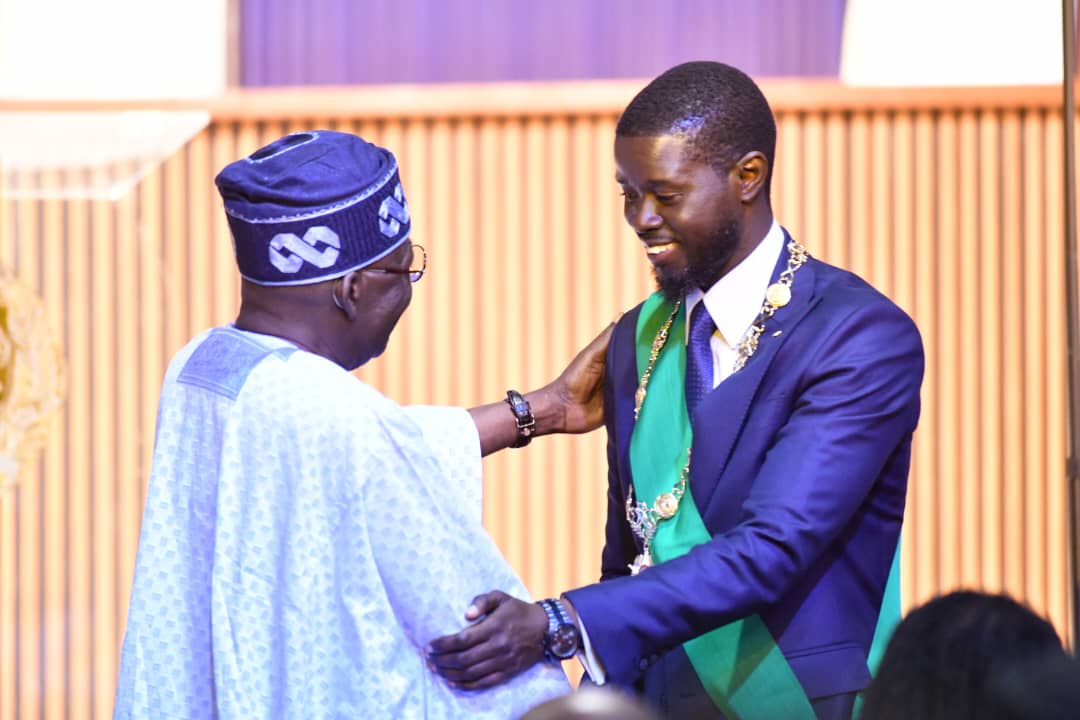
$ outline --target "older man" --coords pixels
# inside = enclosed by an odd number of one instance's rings
[[[509,718],[570,688],[557,664],[539,664],[506,687],[483,693],[456,690],[429,671],[422,649],[429,640],[456,628],[461,605],[489,584],[525,599],[527,592],[480,524],[480,453],[529,442],[533,434],[586,431],[600,424],[604,333],[555,382],[533,393],[473,409],[402,408],[349,373],[382,352],[426,267],[426,254],[410,242],[410,216],[393,154],[353,135],[322,131],[289,135],[226,167],[216,179],[226,208],[242,282],[242,304],[235,323],[204,332],[174,356],[164,380],[150,483],[124,644],[115,711],[116,717],[262,717]]]

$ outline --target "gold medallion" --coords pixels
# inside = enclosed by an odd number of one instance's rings
[[[679,499],[669,492],[658,495],[655,501],[655,508],[658,517],[665,520],[673,517],[678,509],[679,503]]]
[[[774,283],[768,286],[765,296],[767,302],[771,305],[777,308],[783,307],[791,301],[791,291],[789,287],[781,283]]]

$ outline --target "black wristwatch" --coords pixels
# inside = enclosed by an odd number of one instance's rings
[[[560,599],[545,599],[537,603],[545,610],[548,620],[548,626],[544,638],[544,646],[546,654],[550,657],[561,661],[573,657],[580,648],[581,644],[581,636],[577,626],[572,622]]]
[[[535,420],[532,414],[530,405],[517,390],[508,390],[506,400],[515,418],[518,432],[518,440],[510,446],[516,448],[524,447],[530,443],[535,431]]]

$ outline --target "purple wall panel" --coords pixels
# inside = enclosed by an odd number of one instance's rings
[[[503,81],[653,76],[674,64],[691,59],[716,59],[734,64],[755,76],[837,76],[845,0],[679,0],[662,4],[651,0],[293,0],[240,0],[241,76],[244,86]]]

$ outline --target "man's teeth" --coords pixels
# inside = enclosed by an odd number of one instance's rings
[[[658,255],[674,248],[677,243],[673,242],[652,246],[647,246],[646,251],[648,255]]]

